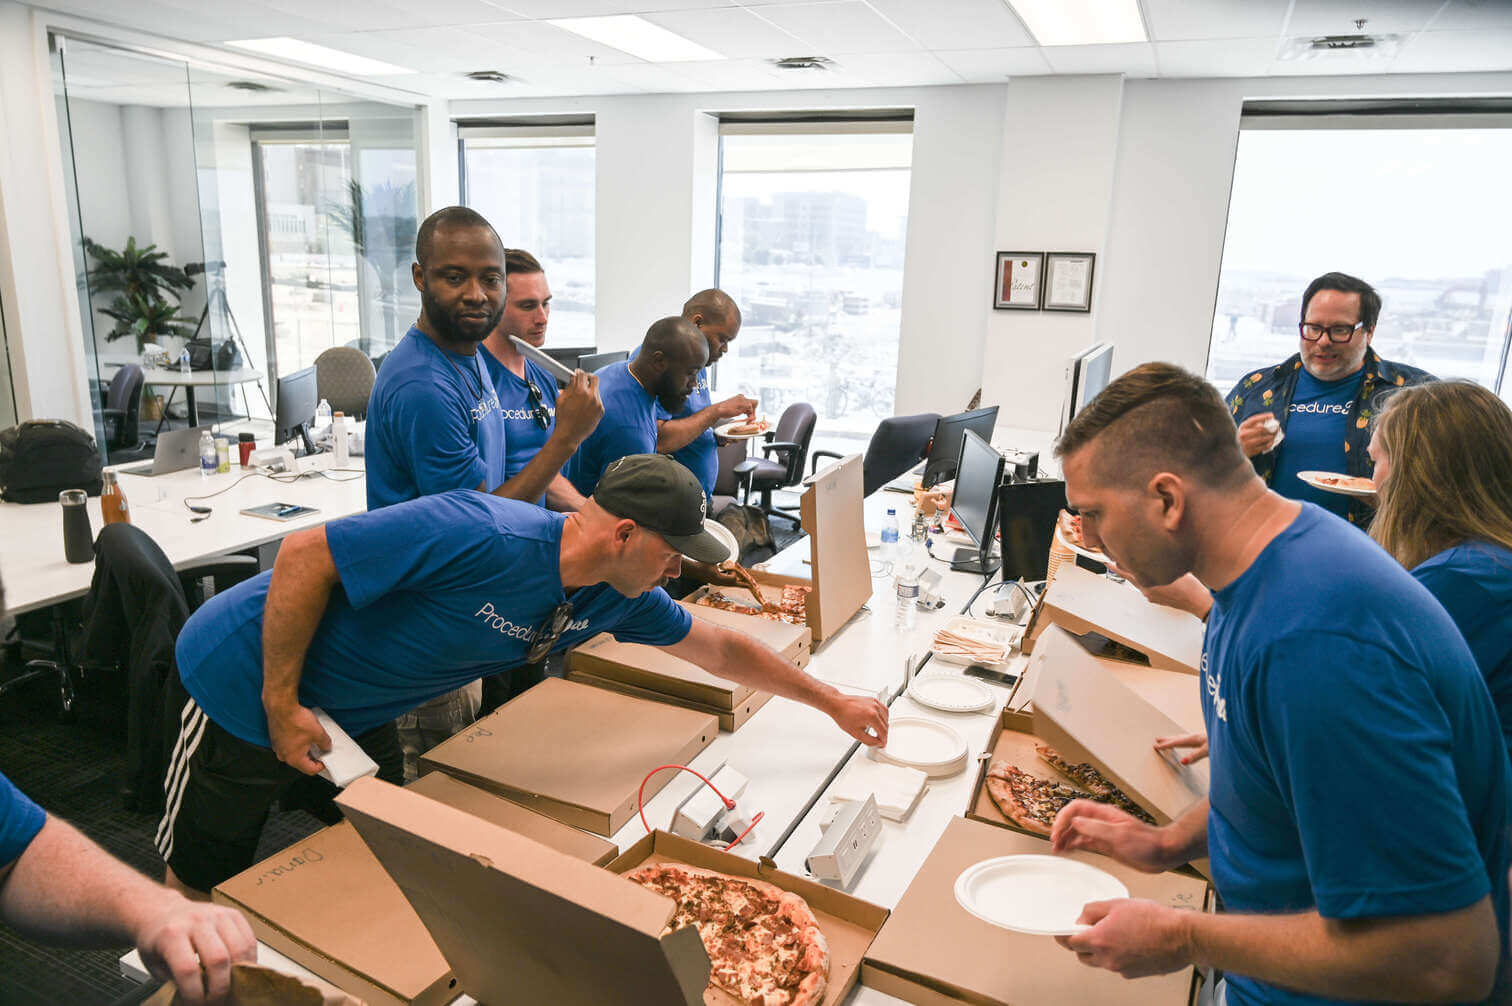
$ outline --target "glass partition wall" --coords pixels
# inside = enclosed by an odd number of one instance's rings
[[[56,90],[88,364],[98,406],[125,364],[144,367],[143,413],[134,437],[97,425],[97,435],[114,461],[149,452],[154,431],[186,424],[189,383],[199,421],[268,432],[279,377],[310,366],[328,348],[348,345],[380,360],[412,324],[420,305],[408,273],[419,214],[416,107],[365,100],[298,82],[219,69],[59,36],[53,40]],[[181,355],[190,350],[191,374],[181,372]]]

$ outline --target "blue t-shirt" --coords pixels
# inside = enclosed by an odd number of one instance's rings
[[[698,478],[706,496],[712,496],[719,465],[716,440],[712,429],[706,429],[687,445],[674,452],[672,456],[686,467]],[[660,421],[686,418],[712,405],[707,369],[699,370],[697,387],[690,395],[684,408],[674,415],[667,413],[658,403],[656,407],[656,418]]]
[[[1453,619],[1468,644],[1485,680],[1500,718],[1505,739],[1512,749],[1512,551],[1488,541],[1472,541],[1447,549],[1423,562],[1411,572],[1437,599]]]
[[[507,445],[505,469],[507,478],[513,478],[532,460],[545,444],[554,425],[558,387],[553,377],[532,360],[525,358],[525,379],[520,378],[495,358],[485,347],[479,351],[498,397],[504,422]],[[537,420],[527,382],[534,383],[550,421],[544,429]]]
[[[17,860],[42,828],[46,817],[44,811],[11,783],[4,775],[0,773],[0,869]]]
[[[1512,776],[1499,721],[1472,655],[1445,610],[1400,565],[1346,522],[1304,503],[1300,514],[1233,584],[1215,593],[1202,655],[1204,713],[1212,761],[1208,845],[1214,882],[1229,912],[1279,913],[1315,910],[1330,920],[1428,914],[1461,909],[1491,893],[1505,948],[1508,906],[1509,822]],[[1230,1005],[1323,1003],[1318,999],[1229,973]]]
[[[580,493],[589,497],[606,468],[614,461],[629,455],[656,452],[657,432],[656,420],[657,400],[630,374],[628,361],[621,361],[598,370],[600,396],[605,414],[596,429],[581,445],[567,466],[566,475]]]
[[[365,449],[367,504],[369,510],[436,493],[480,487],[490,492],[506,481],[506,434],[498,396],[478,355],[464,356],[445,351],[413,326],[385,360],[373,388],[367,418]]]
[[[349,735],[357,736],[474,679],[522,664],[536,634],[557,604],[568,599],[558,576],[564,516],[521,502],[465,490],[420,498],[324,525],[339,579],[305,658],[298,696],[302,705],[323,708]],[[271,570],[214,597],[191,616],[180,635],[175,653],[185,689],[217,724],[248,743],[270,745],[262,702],[262,619]],[[603,582],[572,591],[572,620],[554,649],[562,650],[605,630],[626,641],[666,647],[682,640],[691,628],[691,615],[659,588],[630,599]]]
[[[1282,496],[1314,503],[1342,517],[1349,511],[1350,497],[1313,488],[1296,477],[1302,471],[1346,472],[1346,431],[1350,408],[1364,379],[1365,370],[1335,382],[1321,382],[1302,368],[1285,422],[1285,438],[1278,449],[1273,487]]]

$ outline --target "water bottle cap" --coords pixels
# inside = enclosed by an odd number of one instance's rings
[[[896,508],[890,507],[886,511],[888,516],[896,516]]]

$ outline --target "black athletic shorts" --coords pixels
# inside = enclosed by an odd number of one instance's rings
[[[321,777],[309,777],[280,761],[270,748],[245,742],[214,723],[187,693],[175,674],[169,678],[169,708],[181,708],[178,733],[165,774],[165,810],[156,835],[156,847],[179,881],[204,893],[254,864],[260,835],[273,803],[297,788],[323,784],[333,796],[337,789]],[[391,721],[354,739],[379,766],[378,778],[401,785],[404,760],[394,725]]]

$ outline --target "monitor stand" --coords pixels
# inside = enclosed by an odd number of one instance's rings
[[[989,553],[986,557],[982,556],[979,549],[968,547],[957,548],[950,560],[950,567],[952,571],[960,571],[988,575],[997,571],[1000,567],[1001,563],[998,557]]]
[[[297,427],[299,441],[301,445],[303,453],[298,456],[311,456],[317,453],[310,436],[308,423],[300,423]]]

